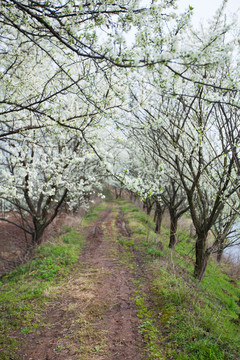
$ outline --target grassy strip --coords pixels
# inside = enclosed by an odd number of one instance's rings
[[[89,226],[96,221],[99,215],[99,212],[105,210],[107,206],[107,204],[106,202],[102,202],[98,205],[92,206],[89,210],[85,215],[82,221],[82,226],[84,227]]]
[[[84,239],[78,231],[72,228],[63,227],[65,234],[58,238],[54,244],[45,244],[36,249],[34,258],[26,264],[19,267],[12,272],[6,275],[1,278],[0,309],[1,316],[0,321],[0,360],[16,359],[14,355],[19,345],[18,340],[18,333],[27,334],[35,330],[42,325],[41,315],[43,306],[58,294],[48,289],[60,284],[63,280],[72,270],[78,259],[79,253],[84,243]]]
[[[179,234],[179,242],[173,252],[168,247],[169,232],[166,228],[162,230],[161,236],[157,236],[153,231],[154,227],[151,219],[132,204],[125,201],[121,203],[122,209],[126,214],[132,233],[132,238],[127,242],[140,251],[146,262],[146,267],[150,276],[150,294],[145,295],[140,288],[136,300],[139,311],[143,316],[142,324],[145,338],[150,340],[146,342],[149,349],[148,359],[157,359],[153,354],[159,349],[159,359],[194,360],[216,360],[239,359],[240,347],[239,314],[240,282],[228,276],[223,266],[211,260],[204,279],[200,284],[192,277],[194,240],[184,231]],[[154,304],[151,309],[146,308],[147,304],[146,298]],[[165,343],[165,355],[160,355],[163,342]],[[160,335],[155,336],[160,327],[162,331]],[[164,341],[162,339],[164,333]]]
[[[162,333],[155,320],[156,315],[153,310],[149,308],[147,297],[147,294],[145,294],[139,281],[135,281],[135,285],[138,289],[134,295],[134,300],[137,307],[137,316],[141,319],[141,323],[139,327],[139,333],[142,334],[146,344],[145,350],[146,358],[149,360],[165,360],[165,356],[163,348],[163,341],[164,339]]]

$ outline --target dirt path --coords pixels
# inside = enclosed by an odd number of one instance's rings
[[[80,257],[78,266],[66,283],[56,290],[60,294],[49,305],[43,313],[43,327],[31,335],[26,335],[27,344],[19,355],[19,359],[28,360],[131,360],[144,360],[143,349],[143,339],[138,332],[139,320],[136,313],[136,308],[132,299],[134,290],[131,271],[121,260],[121,247],[117,239],[122,236],[131,236],[121,212],[113,205],[113,209],[109,208],[101,212],[97,221],[86,229],[87,243]]]

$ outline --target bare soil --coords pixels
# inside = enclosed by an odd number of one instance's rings
[[[42,325],[35,333],[22,335],[23,346],[18,355],[19,360],[140,360],[144,360],[143,349],[144,345],[143,340],[138,331],[139,321],[132,297],[134,292],[133,275],[130,269],[120,261],[121,247],[116,239],[122,236],[132,236],[121,212],[112,211],[111,207],[101,212],[97,221],[86,229],[87,242],[82,252],[75,270],[67,281],[57,291],[57,295],[43,311],[42,316]]]

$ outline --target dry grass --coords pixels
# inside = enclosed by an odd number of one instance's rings
[[[103,283],[106,274],[103,269],[88,269],[81,272],[77,272],[78,276],[74,273],[65,285],[62,286],[65,293],[69,294],[69,300],[65,305],[64,311],[74,312],[74,317],[71,316],[71,322],[72,333],[62,340],[62,346],[71,349],[75,354],[77,360],[101,360],[105,359],[104,355],[104,351],[106,348],[105,337],[106,335],[104,331],[98,327],[98,324],[101,320],[107,304],[99,300],[98,293],[98,287],[99,283]]]
[[[226,268],[225,272],[231,277],[237,280],[240,280],[240,259],[237,260],[239,261],[234,261],[229,257],[223,257],[223,259],[222,261],[225,266],[224,267]]]

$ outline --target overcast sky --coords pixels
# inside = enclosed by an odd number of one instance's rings
[[[215,11],[221,6],[222,2],[222,0],[178,0],[179,8],[179,10],[183,11],[189,7],[189,5],[193,7],[194,8],[193,12],[194,12],[193,20],[194,24],[198,25],[199,21],[201,20],[205,21],[213,15],[214,15]],[[227,12],[232,13],[236,13],[239,8],[240,10],[240,0],[228,0],[227,11]]]

